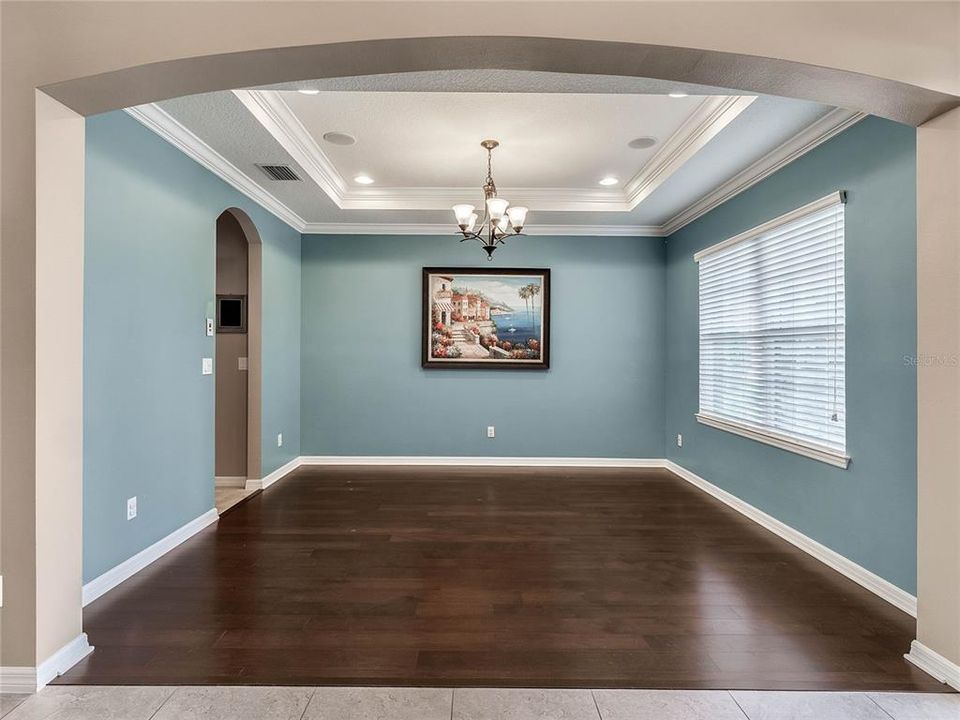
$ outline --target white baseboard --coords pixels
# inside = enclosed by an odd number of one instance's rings
[[[82,601],[84,607],[138,572],[200,531],[217,521],[218,517],[217,509],[213,508],[147,548],[86,584],[82,588]]]
[[[248,480],[246,476],[215,476],[215,487],[222,488],[244,488]]]
[[[365,465],[370,466],[443,466],[526,467],[647,468],[664,468],[667,461],[663,459],[635,458],[547,457],[424,456],[301,456],[300,464],[306,466],[334,465],[347,466]]]
[[[40,690],[57,677],[65,673],[95,649],[89,643],[86,633],[82,633],[37,667],[36,689]]]
[[[82,633],[36,667],[0,667],[0,694],[32,694],[44,688],[48,683],[69,670],[95,649],[90,645],[86,634]]]
[[[668,460],[665,466],[668,470],[729,506],[742,514],[878,596],[903,611],[915,617],[917,612],[917,601],[916,597],[854,562],[726,491],[716,486],[678,464]]]
[[[942,683],[948,684],[955,689],[960,690],[960,665],[949,660],[918,641],[914,640],[911,644],[910,652],[904,656],[907,660]]]
[[[37,691],[37,669],[33,667],[14,667],[0,667],[0,694],[31,694]]]
[[[279,468],[270,473],[261,479],[247,479],[246,490],[261,490],[265,489],[273,484],[302,465],[303,458],[298,456],[294,458]]]

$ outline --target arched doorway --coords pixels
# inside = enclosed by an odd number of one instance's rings
[[[260,393],[261,315],[260,311],[261,269],[261,241],[253,223],[245,212],[237,208],[228,208],[216,219],[216,301],[211,325],[215,338],[215,490],[217,510],[222,513],[256,491],[261,472],[260,451]]]
[[[394,35],[428,27],[437,35],[458,34],[451,25],[465,26],[457,13],[440,14],[424,3],[423,10],[398,2],[396,14],[384,12],[372,25],[369,16],[352,23],[342,17],[315,23],[287,17],[295,3],[268,9],[270,13],[232,24],[241,40],[232,45],[225,38],[229,33],[208,33],[206,23],[162,18],[164,22],[144,22],[143,8],[128,9],[117,3],[117,12],[129,12],[128,27],[101,14],[100,22],[84,24],[83,48],[117,55],[111,64],[98,55],[87,58],[81,53],[49,53],[64,41],[54,28],[45,28],[46,44],[23,42],[16,45],[38,57],[6,62],[5,67],[15,68],[16,87],[32,88],[46,82],[48,92],[78,112],[88,114],[187,93],[315,77],[322,66],[329,76],[368,73],[362,59],[375,58],[389,67],[397,56],[372,51],[361,42],[352,42],[361,27],[366,35],[374,38],[388,22]],[[693,82],[707,72],[713,84],[836,102],[917,125],[954,105],[939,92],[932,95],[919,84],[870,77],[871,72],[887,77],[877,64],[853,62],[872,55],[912,69],[915,63],[900,62],[896,47],[888,53],[877,51],[887,40],[881,33],[863,31],[858,22],[836,22],[840,5],[823,10],[830,20],[823,28],[840,28],[840,42],[824,41],[820,28],[798,27],[795,8],[787,19],[761,16],[754,7],[743,10],[758,32],[742,34],[743,24],[730,20],[731,4],[718,3],[723,22],[704,21],[702,4],[691,3],[694,22],[657,22],[648,6],[637,3],[636,12],[648,14],[632,21],[625,6],[609,10],[607,19],[583,3],[588,23],[570,8],[553,14],[536,5],[536,26],[543,35],[569,36],[587,33],[600,38],[672,42],[685,56],[683,61],[670,62],[654,48],[633,43],[613,43],[623,72]],[[48,299],[62,312],[63,307],[82,308],[82,283],[75,282],[80,264],[63,252],[65,242],[82,249],[83,213],[65,214],[57,198],[83,196],[82,148],[82,118],[63,113],[65,108],[36,108],[34,93],[20,92],[14,102],[5,105],[5,126],[22,136],[36,120],[37,143],[16,143],[4,157],[4,172],[12,177],[25,177],[27,182],[4,184],[4,231],[20,238],[4,255],[4,337],[29,338],[36,329],[37,342],[4,342],[4,387],[32,389],[35,371],[37,388],[56,388],[64,375],[69,387],[79,362],[63,364],[63,338],[54,324],[41,322],[41,310]],[[47,535],[59,539],[65,537],[63,518],[68,519],[69,538],[79,534],[77,493],[80,482],[66,483],[63,478],[80,478],[73,468],[82,462],[82,424],[73,423],[72,442],[65,442],[62,423],[54,434],[43,431],[62,417],[79,417],[83,398],[51,391],[49,407],[41,403],[33,391],[4,394],[3,416],[29,420],[4,424],[4,494],[20,502],[4,502],[4,546],[26,546]],[[79,610],[76,606],[79,553],[66,554],[62,543],[52,543],[58,563],[49,563],[41,582],[33,577],[40,565],[35,558],[4,566],[12,592],[4,609],[5,627],[23,630],[5,633],[3,646],[8,663],[27,665],[42,651],[54,649],[79,628]],[[945,217],[956,189],[956,173],[948,161],[956,145],[957,112],[926,132],[919,170],[924,183],[920,211],[925,240],[948,243],[952,234],[938,229],[956,227],[956,214]],[[517,53],[517,38],[501,39],[512,44],[502,52],[485,38],[469,38],[472,44],[482,49],[466,54],[463,39],[438,37],[437,42],[451,45],[466,67],[476,66],[480,53],[490,63],[559,71],[599,72],[597,54],[559,57],[562,62],[536,64],[527,53]],[[325,64],[310,56],[282,69],[270,35],[271,22],[300,43],[309,42],[296,33],[324,33],[334,56]],[[741,55],[691,50],[701,43],[683,34],[709,26],[711,35],[721,36],[725,26],[742,37],[726,45],[750,54],[760,74],[747,72]],[[423,69],[441,65],[439,53],[418,38],[410,38],[401,59],[390,71]],[[798,43],[825,50],[804,56],[807,62],[818,62],[819,67],[768,58],[770,43],[784,42],[792,35]],[[228,71],[219,64],[225,58],[208,55],[196,42],[210,43],[219,53],[241,42],[266,55],[265,62],[240,52],[233,57],[236,62]],[[929,314],[948,325],[952,318],[930,284],[922,286],[921,297],[937,309]],[[59,361],[41,367],[32,354],[48,339],[60,347]],[[54,508],[46,502],[43,513],[25,512],[22,498],[40,498],[48,487],[50,496],[64,499]],[[51,143],[46,127],[64,128],[64,119],[78,129],[65,141],[61,131]],[[938,422],[921,398],[920,409],[930,417],[930,427],[955,427],[954,421]],[[951,413],[956,393],[943,392],[943,413]],[[955,459],[930,453],[922,462],[955,463]],[[47,601],[43,608],[33,601],[35,588],[42,587]],[[948,480],[950,472],[921,472],[921,488],[926,476]],[[929,550],[931,575],[939,574],[943,567]],[[43,156],[49,145],[56,149],[48,154],[57,162],[40,163],[34,155]],[[35,457],[55,458],[57,465],[34,466]],[[186,4],[179,11],[196,14],[204,3]],[[944,494],[938,487],[927,491],[931,504]],[[838,64],[852,69],[838,75],[827,67]],[[932,322],[922,333],[934,337],[939,326]],[[80,172],[62,172],[61,165],[80,165]],[[794,58],[798,53],[778,47],[776,54]],[[942,263],[938,252],[929,251],[930,264]],[[932,396],[940,381],[932,382],[922,395]],[[55,179],[58,192],[46,192],[45,184]],[[159,54],[151,42],[175,48]],[[309,55],[314,48],[294,48],[294,54]],[[30,179],[36,166],[40,166],[36,189]],[[863,18],[874,17],[858,8],[849,10]],[[139,32],[149,36],[146,42],[132,42]],[[71,18],[58,9],[63,25],[71,24]],[[837,56],[837,47],[849,52],[853,59]],[[130,69],[110,72],[110,68],[126,63]],[[34,286],[34,279],[50,297],[41,296]],[[30,634],[40,626],[44,631],[42,639]],[[523,42],[552,42],[551,38],[527,39]],[[914,42],[930,57],[941,56]],[[190,27],[201,40],[190,44],[191,33]],[[647,30],[658,33],[657,38],[642,37]],[[331,12],[322,4],[317,4],[317,13]],[[35,215],[38,220],[36,238],[32,237]],[[257,443],[248,444],[248,452],[257,452]],[[265,12],[251,3],[247,11]],[[897,37],[904,33],[903,24],[895,28]],[[752,38],[760,38],[767,46],[751,43]],[[74,356],[79,357],[79,343],[74,342]],[[943,547],[943,542],[929,542],[930,547]],[[37,423],[28,422],[36,410]],[[50,601],[62,597],[61,606]],[[842,81],[854,81],[854,89]],[[251,40],[251,33],[264,35]],[[75,281],[64,284],[63,276]],[[34,241],[38,252],[30,252]]]

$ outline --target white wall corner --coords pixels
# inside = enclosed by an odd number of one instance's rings
[[[214,507],[206,512],[132,557],[109,570],[83,586],[82,591],[82,602],[84,607],[123,582],[147,566],[218,520],[218,513]]]
[[[57,677],[64,674],[93,651],[94,647],[89,644],[86,633],[82,633],[73,640],[40,664],[36,670],[36,683],[35,690],[40,690]]]
[[[910,652],[904,655],[907,660],[940,682],[946,683],[960,692],[960,666],[927,647],[917,640],[911,642]]]

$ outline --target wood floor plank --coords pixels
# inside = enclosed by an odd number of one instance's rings
[[[326,684],[893,690],[947,690],[901,658],[915,635],[913,619],[666,471],[609,469],[306,467],[224,515],[217,523],[89,606],[84,613],[85,629],[97,650],[57,682],[105,684]]]

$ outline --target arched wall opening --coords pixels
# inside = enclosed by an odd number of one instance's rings
[[[217,265],[216,284],[217,305],[215,309],[216,356],[215,471],[218,486],[254,489],[253,485],[261,479],[262,342],[262,241],[255,225],[247,213],[238,207],[226,208],[216,220]],[[240,314],[230,320],[223,316],[234,311]],[[243,477],[242,485],[233,481]]]
[[[765,92],[851,107],[917,126],[958,106],[957,97],[912,85],[849,71],[751,55],[646,44],[560,38],[464,38],[436,37],[357,41],[190,57],[142,65],[43,85],[36,104],[37,162],[37,254],[21,263],[20,270],[35,270],[36,286],[26,290],[41,308],[41,301],[82,308],[82,270],[73,260],[83,244],[83,210],[64,216],[51,200],[65,192],[71,197],[83,197],[82,116],[185,94],[309,78],[456,68],[520,69],[590,74],[618,74],[706,84],[752,92]],[[4,303],[4,318],[17,307],[27,313],[17,322],[30,324],[37,341],[34,357],[5,355],[4,390],[16,379],[6,359],[25,360],[34,368],[23,377],[36,382],[36,399],[4,396],[4,416],[13,419],[27,405],[37,418],[30,457],[8,456],[4,463],[4,547],[23,546],[26,537],[36,537],[38,548],[62,544],[65,527],[79,535],[78,507],[61,502],[57,511],[30,512],[28,521],[12,517],[26,506],[7,501],[35,494],[37,504],[47,491],[62,485],[65,468],[73,486],[82,482],[76,469],[82,465],[82,445],[64,441],[61,420],[82,416],[82,399],[71,394],[57,399],[52,391],[66,382],[75,369],[43,365],[41,358],[51,330],[40,323],[41,313],[29,303]],[[4,665],[36,665],[80,634],[80,597],[76,558],[53,560],[39,550],[36,557],[3,562],[13,590],[4,600]],[[920,205],[921,239],[933,230],[936,248],[949,251],[942,238],[957,230],[956,213],[946,217],[932,200],[956,191],[956,170],[944,169],[940,158],[953,152],[958,131],[957,109],[937,123],[939,152],[930,152],[930,200]],[[956,379],[933,377],[926,394],[921,383],[920,413],[948,415],[956,400]],[[935,642],[940,652],[959,657],[954,622],[921,598],[921,613],[930,612],[930,637],[945,633],[948,639]],[[960,570],[926,589],[937,605],[948,609],[960,594]],[[956,315],[955,289],[946,280],[935,288],[941,298],[929,307],[949,308]],[[6,479],[16,462],[31,488],[9,489]],[[929,450],[929,461],[941,468],[956,460]],[[944,498],[943,486],[928,487],[931,503]],[[932,336],[937,324],[921,325],[921,353],[925,335]],[[60,187],[51,195],[43,187],[55,178]],[[56,261],[40,248],[55,248],[62,254]],[[945,173],[954,185],[938,185],[935,178]],[[69,357],[81,357],[82,347],[67,349]],[[83,433],[75,421],[67,434]],[[950,518],[934,518],[942,527]],[[3,226],[6,238],[14,225]],[[42,456],[60,460],[39,462]],[[57,425],[58,433],[44,431]],[[936,263],[935,251],[927,262]]]

